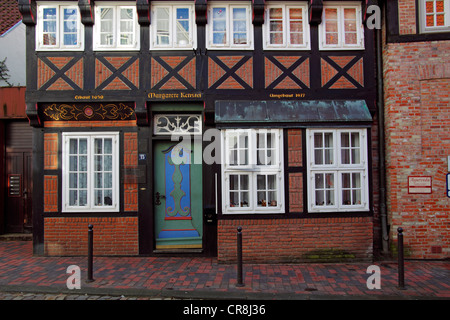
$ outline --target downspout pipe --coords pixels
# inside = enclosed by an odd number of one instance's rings
[[[386,194],[386,177],[385,154],[385,136],[384,113],[384,89],[383,76],[384,78],[383,69],[383,57],[382,28],[376,28],[376,48],[377,70],[377,98],[378,120],[379,157],[379,205],[381,225],[382,255],[389,255],[389,239],[387,215]],[[381,0],[377,2],[381,9],[385,2]]]

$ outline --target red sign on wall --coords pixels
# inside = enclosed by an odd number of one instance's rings
[[[432,177],[430,176],[409,176],[408,179],[408,193],[411,194],[431,194],[432,192]]]

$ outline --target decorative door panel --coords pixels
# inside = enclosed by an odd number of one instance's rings
[[[202,171],[201,164],[197,164],[193,163],[194,155],[193,151],[197,148],[187,146],[176,142],[159,142],[155,145],[154,154],[154,179],[155,229],[156,249],[173,249],[202,248],[202,224]]]

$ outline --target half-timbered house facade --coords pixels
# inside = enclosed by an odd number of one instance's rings
[[[205,1],[93,1],[18,1],[27,29],[27,115],[33,128],[33,219],[34,253],[49,255],[85,255],[88,225],[94,225],[95,254],[102,255],[194,254],[216,256],[223,262],[235,260],[236,228],[242,225],[244,237],[244,255],[248,261],[311,261],[319,259],[370,259],[378,245],[378,136],[374,30],[365,26],[367,1]]]

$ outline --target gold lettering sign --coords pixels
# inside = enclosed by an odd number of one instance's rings
[[[283,99],[292,99],[305,98],[306,94],[304,93],[272,93],[268,95],[270,98]]]
[[[165,93],[156,92],[152,92],[148,94],[148,98],[150,99],[159,100],[170,100],[189,99],[194,100],[203,98],[203,94],[199,92],[190,93],[186,92]]]

